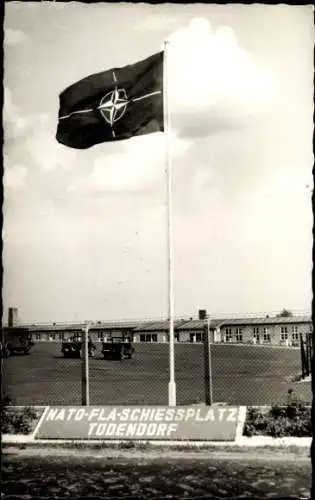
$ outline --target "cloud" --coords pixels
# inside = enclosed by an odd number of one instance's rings
[[[195,18],[188,25],[173,32],[169,38],[170,42],[167,54],[167,86],[172,123],[171,128],[172,162],[176,165],[176,158],[181,157],[181,168],[187,173],[187,163],[190,157],[186,154],[191,150],[192,138],[212,136],[220,131],[237,130],[247,126],[260,116],[272,95],[274,88],[270,75],[239,45],[233,30],[224,26],[213,32],[207,20],[202,18]],[[127,141],[108,149],[107,157],[100,156],[95,159],[91,174],[72,183],[69,190],[79,192],[95,192],[127,190],[132,191],[157,187],[160,182],[164,182],[165,142],[162,134],[152,134]],[[198,169],[194,163],[194,172],[190,172],[190,181],[194,182],[195,170],[200,174],[194,185],[197,191],[204,183],[213,183],[209,173],[205,166]],[[150,15],[143,23],[156,22],[156,26],[161,25],[164,18]]]
[[[272,89],[271,81],[268,75],[248,53],[239,47],[234,33],[230,28],[222,27],[213,32],[207,20],[202,18],[195,18],[188,25],[171,33],[168,55],[168,83],[169,99],[172,116],[171,157],[175,166],[177,158],[181,158],[181,169],[192,159],[187,153],[191,150],[192,138],[212,136],[221,131],[240,129],[259,115],[270,97]],[[56,169],[68,171],[76,164],[76,174],[67,178],[70,191],[79,193],[127,190],[132,191],[151,189],[165,181],[164,172],[166,156],[164,134],[152,134],[107,146],[107,155],[100,154],[98,148],[83,153],[63,147],[55,139],[56,125],[54,117],[43,114],[23,116],[19,108],[14,104],[10,90],[6,88],[4,109],[5,131],[5,152],[10,153],[10,165],[32,164],[32,172],[36,167],[46,174]],[[212,182],[208,175],[196,181],[196,186],[202,186],[204,182]],[[149,16],[150,19],[162,24],[163,17]],[[82,166],[87,162],[91,165],[88,170]],[[189,177],[193,180],[194,175],[192,171]],[[199,172],[205,168],[199,167]]]
[[[3,122],[4,120],[4,133],[5,141],[9,141],[15,138],[19,138],[26,133],[29,127],[29,120],[21,115],[18,108],[13,104],[12,93],[10,89],[6,88],[4,90]]]
[[[274,218],[281,215],[286,222],[290,225],[294,219],[297,219],[303,212],[304,221],[307,211],[311,217],[311,199],[313,184],[311,168],[307,171],[300,168],[290,168],[286,167],[285,169],[280,169],[271,173],[262,187],[260,199],[264,208],[264,212],[268,211],[270,216]],[[268,200],[274,201],[274,206],[270,206]]]
[[[58,168],[69,170],[75,161],[78,153],[74,150],[62,147],[55,139],[56,127],[55,121],[46,114],[37,114],[32,117],[32,129],[27,137],[25,141],[25,149],[31,152],[32,158],[40,168],[46,171]]]
[[[4,45],[10,46],[19,44],[23,42],[24,44],[29,39],[28,35],[27,35],[21,30],[14,29],[10,28],[6,28],[4,31]]]
[[[234,127],[239,123],[243,124],[245,119],[261,114],[274,95],[277,88],[277,83],[263,66],[258,63],[250,54],[239,46],[236,36],[232,29],[224,26],[213,32],[207,20],[203,18],[194,18],[189,25],[170,34],[167,55],[167,70],[166,83],[169,95],[169,103],[176,125],[182,121],[183,116],[186,116],[190,135],[210,134],[214,132],[216,128],[224,128],[225,123],[230,127],[232,122]],[[199,121],[201,126],[190,127],[191,120]],[[188,126],[184,125],[180,129],[185,130]]]
[[[158,133],[139,137],[132,139],[121,145],[121,149],[105,156],[104,155],[97,157],[94,163],[92,171],[88,179],[78,181],[71,186],[69,190],[76,191],[115,191],[126,190],[131,191],[149,188],[164,181],[166,160],[165,135]],[[173,162],[176,157],[184,155],[191,145],[188,140],[181,139],[173,132],[170,142],[170,150]]]
[[[25,166],[16,164],[18,165],[13,165],[11,168],[5,169],[3,181],[5,189],[6,188],[10,188],[19,189],[24,188],[25,184],[25,180],[27,175],[28,170]]]
[[[56,124],[53,118],[44,113],[30,115],[26,117],[21,114],[20,110],[13,102],[11,89],[5,88],[5,94],[3,114],[4,120],[4,147],[8,160],[8,166],[13,163],[18,162],[27,158],[31,160],[34,165],[45,171],[52,170],[57,167],[67,170],[71,167],[75,160],[77,155],[76,151],[62,147],[55,139]]]
[[[13,104],[12,96],[12,92],[8,87],[4,88],[4,98],[3,115],[4,119],[10,120],[12,115],[13,113],[13,115],[17,113],[17,109]]]
[[[132,29],[137,30],[145,30],[150,32],[153,31],[164,31],[167,29],[173,29],[174,25],[178,24],[178,16],[166,16],[154,14],[149,14],[142,20],[137,24],[134,25]]]

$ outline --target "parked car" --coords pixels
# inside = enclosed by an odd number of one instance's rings
[[[9,327],[2,330],[2,343],[1,351],[2,357],[7,357],[11,356],[15,354],[29,354],[31,350],[32,345],[31,337],[27,329],[23,328],[15,327]]]
[[[82,341],[80,337],[72,337],[72,338],[66,341],[62,342],[61,352],[63,353],[64,357],[71,358],[79,358],[81,357],[82,345]],[[96,351],[96,347],[94,343],[90,340],[89,339],[88,346],[88,353],[89,357],[94,357]]]
[[[105,340],[102,344],[102,350],[101,350],[104,359],[115,359],[120,360],[127,359],[131,359],[135,349],[132,344],[130,336],[122,334],[123,335],[111,336],[109,337],[105,343]]]

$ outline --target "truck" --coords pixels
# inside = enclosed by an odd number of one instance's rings
[[[65,358],[81,358],[82,346],[82,338],[78,335],[74,335],[74,336],[63,342],[62,343],[61,351]],[[94,357],[96,351],[96,347],[94,343],[89,339],[88,344],[88,353],[89,357]]]
[[[122,332],[114,335],[110,335],[107,340],[102,342],[102,348],[101,352],[104,359],[114,359],[116,360],[131,359],[134,352],[135,352],[135,348],[133,347],[130,334]]]
[[[27,328],[17,327],[8,327],[2,329],[1,342],[1,357],[7,357],[11,356],[15,354],[29,354],[34,343],[32,341],[32,337]]]

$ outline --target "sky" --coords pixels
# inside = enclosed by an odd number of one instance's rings
[[[74,82],[91,74],[139,61],[163,49],[164,40],[168,39],[167,78],[172,186],[172,210],[175,317],[195,316],[199,309],[206,309],[211,316],[272,314],[286,308],[300,314],[310,310],[312,297],[311,273],[312,269],[313,63],[313,6],[212,4],[93,4],[41,2],[10,2],[5,5],[4,75],[5,99],[3,112],[4,142],[3,308],[18,307],[20,322],[36,322],[157,318],[168,316],[167,266],[168,258],[166,203],[166,135],[160,132],[123,141],[102,143],[85,151],[69,149],[55,140],[60,92]]]

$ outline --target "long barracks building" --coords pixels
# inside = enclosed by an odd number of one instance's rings
[[[312,332],[312,320],[310,316],[269,317],[258,318],[210,319],[210,335],[213,343],[236,343],[267,344],[289,346],[299,346],[300,334],[304,337]],[[161,343],[168,342],[168,320],[161,321],[129,321],[97,322],[90,324],[89,335],[92,341],[97,342],[106,341],[109,336],[122,332],[130,334],[134,342],[144,342]],[[9,327],[20,327],[28,330],[34,342],[49,341],[63,341],[77,334],[81,335],[84,323],[72,324],[59,323],[24,325],[17,323],[17,310],[10,308],[9,313]],[[175,342],[193,343],[203,342],[205,332],[208,327],[208,322],[205,311],[199,311],[199,319],[180,319],[175,321],[174,328]]]

